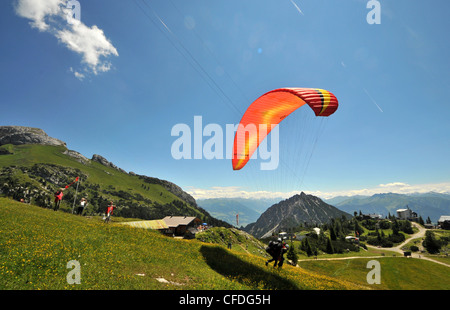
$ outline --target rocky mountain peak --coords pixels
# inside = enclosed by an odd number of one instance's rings
[[[306,194],[303,192],[273,205],[264,212],[255,223],[247,225],[244,230],[249,233],[259,238],[269,237],[274,231],[294,227],[305,222],[313,224],[322,224],[328,222],[333,218],[350,215],[324,202],[319,198],[315,196]]]
[[[15,145],[32,144],[36,144],[58,146],[62,146],[66,147],[66,143],[60,140],[51,137],[46,134],[42,129],[30,127],[18,126],[0,126],[0,145],[11,144]]]

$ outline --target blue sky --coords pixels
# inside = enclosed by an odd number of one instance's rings
[[[198,198],[240,195],[248,197],[268,196],[272,192],[283,192],[287,195],[303,190],[324,197],[351,194],[372,194],[378,192],[450,191],[450,132],[448,91],[450,84],[450,40],[448,36],[450,1],[381,1],[381,24],[367,23],[367,1],[296,0],[276,1],[253,0],[239,1],[136,0],[132,1],[80,0],[81,23],[69,23],[61,9],[66,0],[18,0],[0,2],[0,102],[2,106],[0,125],[18,125],[42,128],[50,135],[66,142],[68,147],[90,158],[94,154],[100,154],[123,169],[172,181]],[[280,157],[288,166],[280,165],[274,177],[251,168],[233,172],[230,159],[174,159],[170,148],[177,138],[170,135],[175,124],[183,123],[193,127],[194,116],[202,116],[203,124],[237,124],[251,102],[266,92],[281,87],[311,87],[327,89],[338,98],[340,106],[335,115],[303,128],[302,116],[293,114],[284,127],[280,126]],[[310,130],[317,141],[297,152],[301,138]],[[287,170],[293,168],[302,181],[298,183]],[[311,154],[311,160],[305,164],[301,158]]]

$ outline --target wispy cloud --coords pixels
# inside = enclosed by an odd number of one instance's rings
[[[380,184],[372,188],[353,189],[329,192],[315,191],[304,191],[305,193],[317,196],[323,199],[328,199],[339,196],[347,196],[364,195],[369,196],[382,193],[396,193],[401,194],[424,193],[430,192],[445,193],[450,193],[450,182],[426,184],[420,184],[412,185],[401,182],[390,182],[392,183]],[[231,186],[229,187],[211,187],[206,189],[190,187],[184,189],[196,199],[219,198],[251,198],[255,199],[268,198],[278,198],[285,199],[300,193],[300,191],[282,192],[260,191],[248,191],[243,188]]]
[[[383,111],[373,98],[364,87],[363,89],[364,91],[372,102],[374,103],[381,112],[383,112]]]
[[[188,187],[183,189],[191,195],[196,199],[221,198],[251,198],[255,199],[260,198],[288,198],[298,193],[299,192],[281,192],[259,191],[247,191],[240,187],[231,186],[227,187],[211,187],[206,189],[200,188]]]
[[[72,72],[75,76],[77,78],[81,81],[85,78],[85,75],[79,72],[78,72],[71,67],[69,68],[70,72]]]
[[[15,4],[15,10],[17,15],[30,20],[30,26],[37,29],[41,32],[47,32],[53,35],[67,48],[81,55],[82,59],[83,69],[86,73],[92,73],[96,75],[100,72],[105,72],[110,70],[112,66],[108,59],[109,56],[119,56],[117,50],[105,35],[104,32],[95,25],[90,27],[72,17],[67,14],[68,10],[66,7],[67,0],[17,0]],[[78,79],[83,80],[85,75],[71,68],[71,71]]]
[[[289,1],[294,5],[294,6],[300,14],[304,15],[304,14],[297,4],[292,0]]]

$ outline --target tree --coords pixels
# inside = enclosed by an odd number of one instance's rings
[[[330,236],[331,240],[335,240],[334,241],[336,240],[336,235],[335,230],[333,226],[334,225],[330,225]]]
[[[393,232],[394,235],[398,235],[400,230],[399,224],[397,220],[394,220],[392,228]]]
[[[435,254],[439,253],[441,246],[440,242],[436,239],[434,233],[431,231],[426,231],[425,239],[424,240],[422,244],[427,250],[430,254]]]
[[[318,239],[319,244],[324,244],[326,239],[328,238],[326,237],[323,229],[321,229],[319,234]]]
[[[354,229],[355,233],[359,233],[357,234],[359,235],[363,234],[364,230],[360,227],[358,222],[356,219],[355,222]]]
[[[399,225],[400,230],[408,234],[413,234],[414,232],[412,228],[411,222],[409,221],[401,221],[400,226]],[[423,221],[422,219],[422,223],[423,225]]]
[[[330,238],[327,239],[326,252],[329,254],[334,254],[334,251]]]
[[[382,238],[378,229],[379,228],[376,228],[376,232],[377,240],[380,244],[382,239]]]
[[[313,252],[312,248],[308,240],[308,238],[304,238],[301,245],[301,249],[306,252],[307,256],[311,256],[313,253]]]
[[[422,217],[420,215],[418,221],[419,224],[424,225],[425,222],[424,221]]]
[[[292,261],[294,265],[297,265],[298,260],[298,256],[296,252],[295,248],[291,242],[289,249],[287,253],[287,258]]]

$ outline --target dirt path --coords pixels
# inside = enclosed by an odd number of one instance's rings
[[[381,249],[399,253],[403,255],[404,251],[401,248],[407,244],[409,242],[414,239],[422,238],[424,237],[427,230],[423,227],[417,223],[413,222],[412,221],[412,225],[419,229],[419,231],[408,238],[402,243],[399,245],[395,247],[389,248],[383,248]],[[429,261],[450,267],[450,265],[445,263],[425,256],[418,253],[411,252],[411,257],[421,259],[427,260]],[[367,245],[369,247],[378,249],[379,248],[373,246]]]
[[[390,251],[401,254],[401,256],[395,256],[398,257],[403,257],[404,252],[401,248],[405,245],[412,240],[424,237],[427,230],[420,225],[414,222],[411,223],[420,230],[408,238],[402,243],[396,247],[388,248],[379,248],[375,246],[368,245],[366,246],[375,249],[380,249]],[[298,264],[303,261],[307,261],[330,260],[343,260],[347,259],[368,258],[376,258],[391,257],[389,256],[357,256],[353,257],[329,258],[325,258],[309,259],[299,260]],[[423,259],[449,267],[450,265],[440,261],[424,256],[419,253],[411,253],[411,257],[419,259]]]
[[[375,246],[369,245],[366,246],[375,249],[381,249],[396,252],[402,254],[403,257],[403,252],[404,252],[401,248],[407,244],[409,242],[414,239],[421,238],[425,236],[426,229],[419,225],[419,224],[412,222],[412,225],[419,229],[419,231],[408,238],[402,243],[395,247],[387,248],[380,248]],[[415,254],[417,253],[413,253],[411,254]]]

